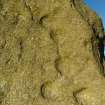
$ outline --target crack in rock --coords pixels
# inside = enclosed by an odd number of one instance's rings
[[[75,0],[70,1],[72,2],[74,6],[77,11],[85,21],[87,21],[88,24],[90,28],[93,33],[93,36],[91,38],[91,42],[93,55],[96,61],[96,63],[97,63],[100,70],[100,73],[104,76],[105,76],[105,72],[104,68],[103,63],[100,62],[100,54],[97,43],[94,42],[98,39],[96,39],[97,34],[96,30],[97,31],[94,26],[94,25],[95,24],[91,25],[88,18],[88,20],[86,20],[85,16],[86,18],[85,13],[81,10],[81,6],[80,8],[77,3],[79,3],[79,0],[78,2]]]

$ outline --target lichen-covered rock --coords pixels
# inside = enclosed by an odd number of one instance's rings
[[[104,92],[105,86],[104,69],[102,59],[98,46],[100,42],[100,38],[103,39],[104,35],[104,31],[101,19],[96,13],[92,11],[84,4],[82,0],[0,0],[0,105],[105,105],[105,97],[104,99],[105,91]]]

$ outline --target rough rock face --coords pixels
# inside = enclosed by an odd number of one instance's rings
[[[105,83],[104,70],[102,58],[100,52],[98,48],[98,44],[100,43],[100,39],[103,39],[104,31],[100,17],[93,12],[80,0],[0,0],[0,105],[105,105]]]

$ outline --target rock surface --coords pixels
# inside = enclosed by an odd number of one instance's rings
[[[0,0],[0,105],[105,105],[105,84],[104,69],[102,59],[98,47],[99,39],[104,37],[104,31],[101,19],[96,13],[92,11],[84,4],[82,0]]]

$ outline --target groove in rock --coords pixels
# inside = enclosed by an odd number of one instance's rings
[[[61,56],[59,54],[59,49],[58,44],[55,38],[56,37],[56,33],[55,32],[51,30],[50,33],[50,37],[56,45],[57,53],[58,56],[57,57],[55,61],[55,67],[58,73],[62,76],[62,73],[60,69],[59,68],[59,61],[61,58]]]
[[[23,43],[22,39],[18,40],[21,42],[19,42],[20,52],[18,56],[18,61],[20,61],[22,57],[23,47]]]
[[[56,46],[56,48],[57,52],[56,50],[57,54],[57,58],[55,60],[54,65],[57,71],[60,75],[61,77],[62,75],[62,73],[60,69],[59,68],[59,61],[61,58],[61,56],[59,54],[59,50],[58,43],[56,39],[56,33],[52,30],[50,30],[49,34],[50,38],[54,43]],[[41,17],[39,23],[40,24],[45,28],[43,25],[43,23],[44,19],[48,18],[48,15],[45,15]]]
[[[74,99],[78,105],[83,105],[82,101],[80,104],[78,97],[77,99],[77,96],[78,94],[87,89],[85,88],[80,88],[80,89],[73,92],[73,95]]]
[[[39,21],[39,24],[43,25],[43,20],[46,18],[48,18],[48,15],[45,15],[41,17]]]

